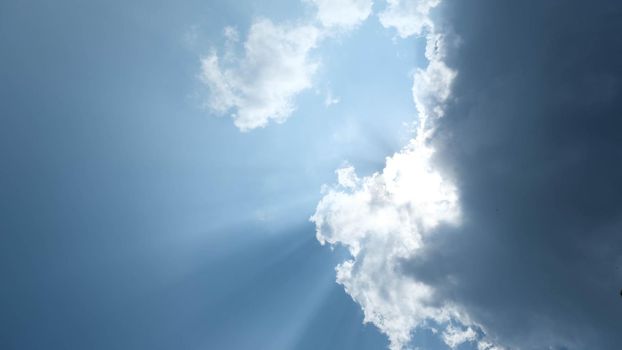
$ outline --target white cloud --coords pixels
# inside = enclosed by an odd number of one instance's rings
[[[484,340],[481,340],[477,343],[478,345],[477,349],[480,350],[504,350],[504,348],[496,345],[488,341]]]
[[[237,31],[229,26],[224,30],[227,41],[225,53],[222,57],[216,53],[212,53],[202,59],[201,78],[210,91],[208,106],[215,111],[223,114],[230,111],[235,124],[240,130],[245,131],[266,126],[269,121],[284,122],[295,109],[294,100],[297,94],[312,86],[312,78],[318,67],[319,63],[310,56],[311,51],[317,46],[321,33],[316,27],[309,25],[277,25],[266,19],[261,19],[253,23],[249,30],[248,36],[243,44],[243,54],[236,56],[232,46],[238,39]]]
[[[441,0],[387,0],[387,6],[385,10],[379,14],[379,18],[382,25],[386,28],[394,27],[400,37],[405,38],[414,35],[421,35],[427,29],[433,28],[433,22],[429,16],[430,10],[439,4]]]
[[[420,119],[426,120],[431,117],[436,118],[442,117],[444,112],[444,104],[450,96],[452,83],[457,75],[457,72],[448,67],[444,61],[434,58],[429,63],[425,69],[419,69],[414,73],[412,92],[416,108]]]
[[[237,29],[230,27],[224,28],[225,45],[222,53],[213,52],[202,58],[201,78],[209,90],[207,106],[217,113],[229,115],[234,119],[234,123],[242,132],[265,126],[271,121],[279,123],[284,122],[296,109],[295,99],[299,93],[311,87],[313,77],[319,66],[319,61],[311,56],[312,51],[318,46],[322,38],[330,36],[336,30],[352,30],[371,15],[373,0],[304,0],[317,7],[316,18],[319,24],[304,24],[294,25],[276,24],[267,19],[261,19],[254,22],[250,28],[248,34],[239,51],[240,38]],[[339,103],[339,99],[329,91],[324,101],[326,107]]]
[[[354,189],[360,181],[360,180],[356,174],[354,167],[348,165],[336,170],[339,185],[345,188]]]
[[[475,331],[470,327],[463,329],[450,325],[444,331],[442,336],[443,340],[447,345],[453,349],[466,342],[473,342],[477,339],[477,335]]]
[[[224,28],[223,32],[225,37],[229,43],[235,43],[239,41],[239,34],[236,28],[229,26],[228,26]]]
[[[317,6],[317,18],[322,25],[327,28],[338,27],[349,29],[355,27],[368,18],[372,11],[373,0],[307,0]]]
[[[322,243],[339,244],[348,248],[353,258],[337,266],[337,280],[363,309],[366,322],[372,322],[389,337],[392,349],[400,349],[409,341],[411,330],[429,320],[441,323],[457,317],[458,312],[449,305],[438,307],[433,300],[434,290],[430,286],[402,275],[399,268],[400,262],[414,256],[423,246],[423,237],[441,222],[457,223],[459,219],[458,197],[455,187],[432,168],[430,163],[431,149],[414,141],[411,145],[389,158],[383,171],[361,179],[357,177],[352,167],[348,166],[337,171],[339,182],[337,187],[329,189],[318,205],[316,212],[311,219],[316,224],[318,240]]]

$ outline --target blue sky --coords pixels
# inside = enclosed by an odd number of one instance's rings
[[[621,8],[613,1],[528,4],[424,0],[264,1],[90,1],[25,2],[8,0],[0,4],[0,248],[0,347],[4,349],[498,349],[618,349],[622,341],[618,333],[622,276],[619,187],[619,119],[622,76],[619,33]],[[206,66],[208,58],[218,58],[218,65]],[[304,34],[285,42],[302,28]]]
[[[347,161],[371,172],[382,166],[384,156],[399,148],[408,136],[401,125],[413,118],[408,72],[415,50],[411,45],[391,42],[391,35],[373,22],[317,51],[324,57],[316,91],[307,91],[297,98],[298,111],[287,123],[241,134],[228,117],[216,117],[202,106],[206,92],[198,78],[200,57],[222,42],[222,28],[237,25],[242,33],[257,15],[276,19],[305,16],[304,7],[286,2],[253,3],[201,2],[162,3],[155,7],[151,2],[59,2],[54,4],[6,2],[2,5],[3,105],[2,149],[4,162],[3,193],[13,200],[4,204],[3,232],[12,232],[3,245],[3,263],[5,311],[2,342],[10,348],[217,348],[246,349],[252,344],[266,348],[361,348],[384,348],[386,341],[372,326],[362,326],[362,312],[334,281],[334,267],[339,255],[316,243],[313,225],[307,221],[319,199],[322,184],[335,181],[334,170]],[[370,74],[368,65],[386,59],[395,63],[372,75],[391,84],[368,84],[359,77]],[[378,94],[391,103],[391,112],[379,119]],[[328,109],[323,103],[328,88],[342,101]]]

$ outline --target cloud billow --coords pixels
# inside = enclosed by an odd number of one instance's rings
[[[371,15],[373,2],[370,0],[306,0],[318,7],[316,17],[323,27],[328,28],[336,28],[351,29],[357,26],[367,19]]]
[[[219,53],[215,50],[201,59],[201,67],[200,78],[207,88],[209,93],[207,107],[217,114],[229,114],[238,128],[244,132],[267,126],[271,122],[282,123],[288,119],[296,109],[296,96],[313,86],[313,79],[321,60],[313,54],[324,39],[353,30],[370,16],[372,9],[372,0],[306,0],[315,7],[314,17],[290,23],[277,23],[265,18],[254,19],[244,42],[240,45],[237,30],[230,27],[225,28],[224,33],[226,40],[224,51]],[[331,96],[327,100],[326,105],[335,104],[339,101]]]

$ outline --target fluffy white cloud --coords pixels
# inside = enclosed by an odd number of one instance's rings
[[[319,63],[310,56],[311,51],[317,46],[321,33],[319,29],[310,25],[291,26],[287,25],[277,25],[266,19],[261,19],[253,23],[249,30],[248,36],[243,44],[243,54],[235,55],[234,45],[238,38],[237,32],[230,28],[225,29],[226,42],[224,55],[220,56],[216,53],[212,53],[202,59],[201,78],[210,91],[208,106],[215,111],[223,114],[230,111],[235,124],[240,130],[245,131],[266,126],[270,120],[277,122],[284,122],[295,109],[294,99],[298,93],[312,86],[312,78],[318,67]]]
[[[395,28],[399,36],[403,38],[413,35],[421,35],[425,30],[433,27],[433,22],[429,16],[430,10],[439,4],[441,0],[387,0],[387,6],[385,10],[379,14],[379,18],[382,25],[387,28]]]
[[[317,18],[323,26],[329,28],[333,27],[352,28],[358,25],[369,17],[372,11],[373,0],[308,0],[317,7]]]
[[[337,266],[337,280],[363,309],[366,322],[372,322],[389,337],[392,349],[400,349],[409,341],[411,330],[429,320],[441,323],[460,317],[458,312],[449,305],[437,306],[433,299],[434,290],[428,285],[403,276],[400,270],[400,262],[413,256],[423,247],[423,237],[441,222],[457,223],[459,219],[458,197],[455,187],[431,167],[430,160],[432,150],[414,141],[407,148],[389,158],[383,171],[361,179],[357,177],[352,166],[337,170],[339,186],[329,189],[318,205],[316,212],[311,219],[317,225],[317,238],[321,243],[340,244],[348,248],[353,258]]]

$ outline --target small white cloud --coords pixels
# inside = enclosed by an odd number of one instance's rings
[[[450,324],[444,331],[442,336],[443,340],[447,345],[453,349],[464,343],[469,342],[473,342],[477,340],[477,333],[470,327],[463,329],[456,327]]]
[[[477,349],[480,350],[503,350],[506,349],[502,347],[488,341],[484,340],[480,340],[478,343]]]
[[[414,35],[421,35],[427,29],[433,29],[433,22],[429,16],[430,10],[439,4],[441,0],[387,0],[387,6],[385,10],[379,14],[379,18],[382,25],[386,28],[394,28],[400,37],[405,38]]]
[[[226,26],[223,31],[225,37],[228,42],[235,43],[239,41],[239,34],[236,28],[230,26]]]
[[[242,132],[267,125],[269,121],[284,122],[295,109],[294,97],[312,85],[312,78],[320,63],[310,57],[310,53],[317,45],[321,35],[320,30],[313,26],[307,25],[292,26],[284,25],[277,25],[266,19],[255,21],[250,28],[248,36],[243,44],[243,55],[236,55],[228,47],[239,40],[237,31],[229,26],[225,30],[225,36],[227,40],[225,56],[220,57],[215,51],[202,59],[201,78],[210,91],[208,106],[215,111],[223,114],[230,111],[235,124]]]
[[[354,28],[368,18],[372,11],[373,0],[307,0],[317,6],[317,20],[325,27],[330,28],[339,27],[347,29]]]
[[[338,97],[333,96],[332,91],[330,90],[328,90],[325,97],[324,101],[324,105],[327,107],[337,104],[341,101],[340,100]]]
[[[311,220],[316,224],[317,238],[321,243],[338,244],[348,248],[353,258],[337,266],[337,280],[363,309],[366,322],[372,322],[389,337],[392,349],[401,349],[410,340],[410,332],[428,319],[441,323],[457,318],[457,312],[449,305],[437,305],[434,301],[434,289],[426,284],[403,275],[400,271],[400,262],[414,256],[423,246],[423,237],[441,222],[457,223],[460,217],[456,188],[433,169],[430,163],[432,151],[423,144],[412,143],[402,151],[389,158],[383,171],[364,178],[358,178],[352,167],[348,166],[337,171],[339,187],[329,189],[320,202]]]

